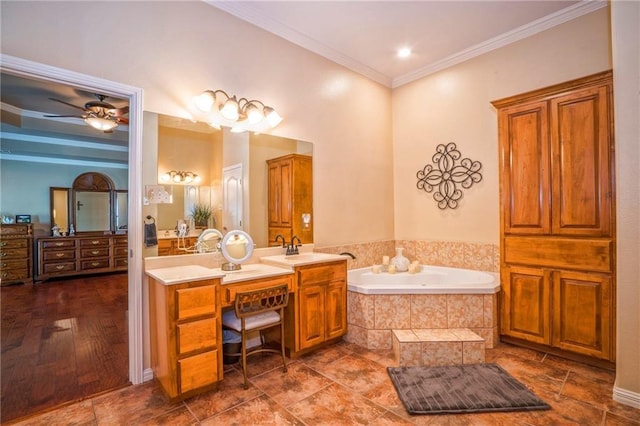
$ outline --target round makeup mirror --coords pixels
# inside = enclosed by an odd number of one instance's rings
[[[250,258],[254,249],[254,242],[249,234],[241,230],[232,230],[227,233],[222,240],[221,247],[222,255],[228,262],[221,265],[221,269],[225,271],[232,271],[241,269],[241,264]]]
[[[217,251],[221,249],[221,241],[223,237],[222,233],[219,230],[211,228],[213,229],[206,229],[200,234],[196,243],[196,253],[206,253],[213,252]]]

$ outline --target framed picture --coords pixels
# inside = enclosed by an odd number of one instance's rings
[[[16,223],[31,223],[31,215],[16,215],[15,218]]]

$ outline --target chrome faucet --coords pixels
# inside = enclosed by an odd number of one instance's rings
[[[299,253],[298,247],[302,246],[301,240],[295,235],[293,236],[292,236],[290,244],[286,246],[286,251],[285,255],[298,255]],[[295,244],[296,239],[298,244]]]

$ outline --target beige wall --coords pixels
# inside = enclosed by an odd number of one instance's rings
[[[395,239],[423,239],[499,243],[499,201],[497,132],[497,114],[490,101],[605,70],[611,68],[610,55],[609,20],[607,8],[596,12],[411,83],[393,91],[393,137]],[[438,144],[456,143],[462,157],[482,162],[482,181],[463,191],[463,196],[457,209],[439,210],[432,194],[417,189],[416,172],[431,163]]]

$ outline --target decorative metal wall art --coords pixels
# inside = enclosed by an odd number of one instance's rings
[[[465,189],[469,188],[475,183],[482,181],[482,176],[480,172],[482,166],[479,161],[473,161],[468,158],[464,158],[457,163],[461,157],[461,153],[457,149],[455,143],[451,142],[447,145],[441,144],[436,147],[436,153],[432,156],[432,162],[437,166],[435,167],[429,164],[417,172],[417,188],[433,194],[433,197],[440,209],[444,209],[449,208],[454,209],[458,207],[458,202],[463,196],[463,192],[458,185]],[[438,188],[433,192],[436,187]]]

